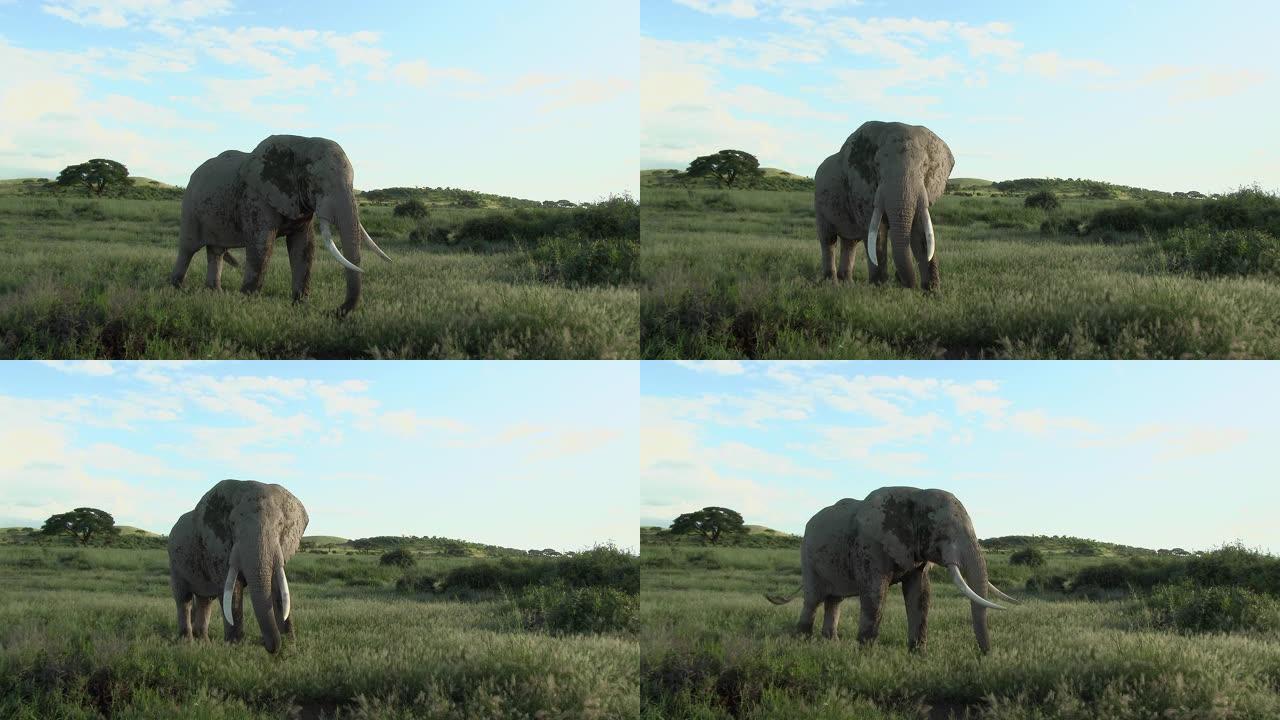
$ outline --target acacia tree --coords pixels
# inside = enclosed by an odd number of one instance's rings
[[[702,536],[705,541],[715,544],[723,535],[741,534],[745,532],[744,521],[740,514],[728,508],[710,506],[698,511],[680,515],[672,523],[670,531],[675,534],[688,534],[696,532]]]
[[[710,175],[714,176],[728,188],[741,178],[753,179],[761,176],[758,159],[745,151],[726,149],[711,155],[697,157],[690,164],[686,172],[687,176],[696,178]]]
[[[129,168],[115,161],[104,158],[95,158],[91,161],[63,167],[56,181],[59,185],[84,185],[86,194],[92,193],[101,197],[104,190],[110,185],[129,185],[133,183],[133,179],[129,177]]]
[[[76,539],[82,545],[86,545],[94,535],[105,536],[109,539],[119,534],[119,529],[115,527],[114,518],[107,512],[99,509],[82,507],[66,513],[56,514],[46,520],[41,531],[44,535],[56,535],[66,532]]]

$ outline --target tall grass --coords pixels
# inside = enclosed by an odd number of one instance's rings
[[[408,235],[416,226],[411,218],[395,218],[390,207],[364,207],[362,222],[395,261],[388,264],[367,253],[363,298],[355,313],[341,320],[332,314],[346,290],[342,271],[322,251],[316,258],[309,299],[293,304],[287,254],[275,252],[261,293],[248,297],[239,294],[240,271],[225,269],[222,294],[204,290],[204,256],[195,257],[182,290],[170,289],[167,279],[175,258],[180,204],[175,201],[94,200],[0,197],[0,250],[6,258],[0,269],[0,357],[19,358],[532,358],[618,358],[638,355],[638,293],[626,277],[613,284],[576,283],[549,276],[527,250],[512,245],[491,254],[450,247],[411,245]],[[432,209],[432,221],[453,228],[489,210]]]
[[[233,646],[220,640],[178,642],[164,551],[92,549],[81,552],[89,567],[21,564],[39,549],[0,547],[0,691],[0,717],[27,719],[54,717],[186,717],[209,718],[352,717],[523,718],[534,717],[638,717],[637,642],[627,633],[550,633],[544,628],[528,629],[522,609],[503,597],[463,602],[439,598],[405,598],[393,592],[388,581],[375,585],[358,583],[369,573],[397,573],[399,569],[379,567],[376,556],[295,555],[288,567],[297,635],[274,657],[262,650],[252,620],[245,642]],[[443,572],[473,560],[462,558],[426,558],[419,563]]]
[[[1265,274],[1219,277],[1173,272],[1165,266],[1166,250],[1139,235],[1125,236],[1126,242],[1104,242],[1104,235],[1075,235],[1093,213],[1123,201],[1064,198],[1061,208],[1051,213],[1023,206],[1020,198],[944,196],[934,207],[942,290],[933,296],[896,287],[868,285],[863,251],[860,245],[852,282],[837,286],[821,280],[810,193],[645,189],[641,205],[644,233],[639,270],[645,284],[640,303],[641,353],[647,358],[1173,358],[1280,357],[1280,285]]]

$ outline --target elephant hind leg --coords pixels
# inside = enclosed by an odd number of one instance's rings
[[[840,614],[840,609],[842,598],[837,596],[828,596],[824,601],[824,617],[822,633],[825,638],[832,639],[836,639]]]
[[[248,243],[246,247],[246,258],[243,275],[242,293],[257,293],[261,288],[265,279],[265,270],[273,249],[276,234],[274,230],[258,232]]]
[[[225,248],[210,246],[206,246],[207,271],[206,275],[206,287],[213,290],[221,290],[221,278],[224,256],[226,252]]]
[[[182,285],[188,268],[197,248],[188,249],[184,243],[180,243],[178,255],[173,269],[170,276],[170,284],[174,287],[179,289]]]
[[[822,270],[824,279],[831,280],[836,280],[836,267],[833,249],[837,239],[837,234],[834,226],[820,217],[817,221],[817,232],[822,254]]]

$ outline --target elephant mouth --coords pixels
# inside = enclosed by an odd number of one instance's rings
[[[885,211],[880,192],[876,193],[868,230],[866,248],[871,265],[878,267],[879,263],[875,248],[881,221],[885,216]],[[935,253],[935,235],[927,199],[927,193],[920,192],[916,211],[923,228],[925,239],[925,253],[927,261],[931,261]]]

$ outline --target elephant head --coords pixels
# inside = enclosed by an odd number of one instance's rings
[[[319,221],[324,243],[329,251],[346,269],[347,293],[341,311],[346,312],[354,308],[359,299],[361,286],[361,244],[366,243],[385,260],[391,260],[374,242],[360,222],[353,182],[353,169],[344,151],[336,142],[323,138],[309,138],[287,135],[274,135],[263,140],[249,155],[239,170],[246,190],[260,197],[286,221],[308,220],[312,217]],[[329,226],[336,226],[341,237],[342,251],[337,250]]]
[[[889,560],[894,571],[905,572],[926,562],[946,567],[953,583],[971,602],[971,617],[977,643],[983,652],[990,650],[986,614],[988,609],[1005,609],[985,597],[989,589],[1008,599],[989,582],[985,560],[967,511],[954,494],[941,490],[892,487],[876,490],[865,499],[858,515],[858,536],[863,538],[869,554]]]
[[[916,251],[923,273],[929,273],[920,279],[927,290],[938,287],[937,265],[934,259],[936,240],[929,208],[944,192],[947,180],[954,166],[954,157],[946,143],[928,128],[893,122],[870,121],[865,123],[849,136],[838,154],[848,179],[847,188],[854,206],[870,204],[870,219],[866,226],[868,259],[874,272],[884,258],[877,257],[876,245],[883,219],[887,221],[899,282],[907,286],[915,286],[915,275],[911,262],[911,241],[913,230],[918,229],[924,243]]]
[[[296,553],[309,519],[301,502],[282,486],[251,481],[223,480],[207,492],[192,511],[181,516],[170,533],[169,546],[171,584],[178,607],[180,631],[187,638],[192,636],[190,602],[196,599],[195,634],[203,637],[212,600],[220,597],[229,640],[243,635],[240,594],[247,587],[266,649],[273,654],[280,646],[280,630],[292,633],[291,598],[284,564]]]

